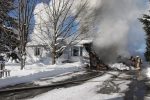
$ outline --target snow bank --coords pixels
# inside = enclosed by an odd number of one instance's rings
[[[150,65],[147,65],[145,70],[142,72],[147,74],[146,75],[149,79],[150,77]]]
[[[147,77],[150,78],[150,68],[147,68]]]
[[[70,79],[75,76],[82,74],[85,74],[86,72],[87,71],[82,71],[80,72],[72,73],[68,73],[62,74],[59,76],[51,77],[51,79],[43,78],[43,81],[42,80],[42,79],[41,79],[37,81],[33,82],[34,84],[42,86],[45,85],[49,85],[53,83],[54,82],[58,82],[63,81],[69,79]],[[46,79],[46,80],[45,81],[45,79]]]
[[[9,85],[13,85],[17,84],[30,82],[36,80],[41,79],[39,78],[50,77],[55,76],[61,74],[71,72],[82,70],[81,63],[77,62],[79,63],[62,64],[63,65],[45,65],[41,63],[40,63],[29,65],[28,64],[24,70],[20,70],[20,69],[19,65],[15,64],[9,64],[7,65],[6,63],[6,69],[12,70],[11,71],[11,76],[2,78],[0,80],[0,87],[5,87]]]
[[[141,74],[146,77],[149,78],[150,78],[150,64],[147,62],[143,62],[142,66],[142,70]]]
[[[115,70],[133,70],[136,69],[131,66],[128,66],[122,63],[116,63],[114,64],[109,64],[110,68],[114,69]]]

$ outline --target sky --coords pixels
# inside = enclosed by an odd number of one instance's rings
[[[142,23],[138,21],[140,20],[136,19],[134,19],[136,20],[131,23],[131,27],[129,31],[130,35],[128,36],[128,40],[130,41],[128,45],[129,45],[129,50],[131,53],[135,52],[139,53],[138,52],[142,53],[145,52],[145,46],[146,48],[145,39],[145,32],[144,32]],[[139,3],[139,6],[138,6],[141,11],[140,10],[139,17],[137,18],[141,18],[142,16],[142,14],[144,14],[148,12],[149,8],[149,4],[148,0],[140,0],[142,1],[140,5]]]

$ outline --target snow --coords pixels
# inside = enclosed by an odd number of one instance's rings
[[[142,73],[141,74],[146,77],[149,78],[150,78],[150,64],[147,62],[143,62],[142,64],[143,70],[142,68]]]
[[[45,45],[43,46],[47,45],[48,40],[41,41],[37,40],[33,40],[29,42],[28,41],[27,46],[30,46],[41,45]],[[47,42],[44,42],[45,41]]]
[[[78,43],[80,44],[84,44],[91,43],[93,42],[93,40],[87,39],[88,40],[84,39],[86,40],[82,40]]]
[[[55,51],[58,52],[63,51],[66,47],[67,46],[60,46],[62,47]]]
[[[117,70],[134,70],[135,68],[131,66],[128,66],[122,63],[114,63],[116,64],[111,64],[109,65],[112,69]]]
[[[64,39],[64,38],[59,37],[55,40],[60,41]]]
[[[2,26],[13,31],[15,35],[16,33],[18,35],[19,34],[18,30],[17,30],[13,27],[9,27],[4,25]]]
[[[148,67],[142,72],[145,73],[146,73],[146,75],[149,79],[150,77],[150,65],[146,66]]]
[[[49,80],[49,78],[44,78],[37,81],[34,81],[34,84],[42,86],[45,85],[49,85],[53,83],[54,82],[64,81],[65,80],[70,79],[74,76],[82,74],[85,74],[85,71],[81,71],[81,72],[72,73],[68,73],[62,74],[58,76],[53,77],[49,77],[52,79]],[[47,79],[48,79],[48,80],[44,80]],[[42,82],[42,80],[43,80],[43,81]]]
[[[75,39],[74,44],[76,44],[76,46],[82,46],[84,44],[88,44],[93,42],[93,39],[84,39],[82,40],[76,40]]]
[[[66,73],[78,71],[83,69],[82,64],[79,62],[75,62],[77,63],[72,63],[57,65],[46,65],[42,63],[28,64],[26,66],[24,70],[20,70],[20,68],[19,64],[7,63],[6,65],[6,69],[11,70],[10,76],[8,77],[4,77],[0,79],[0,88],[5,87],[10,85],[14,85],[22,83],[32,82],[32,81],[47,77],[50,77]]]
[[[150,68],[147,68],[147,77],[150,78]]]
[[[128,89],[128,85],[131,81],[123,79],[122,78],[130,76],[124,73],[121,73],[117,71],[107,71],[109,72],[105,72],[105,74],[96,78],[94,78],[83,83],[75,86],[62,88],[53,89],[53,90],[47,92],[34,97],[28,100],[101,100],[116,99],[123,100],[124,94],[125,96],[124,92]],[[9,63],[6,64],[6,69],[12,70],[11,71],[11,76],[7,77],[4,77],[0,79],[0,87],[5,87],[11,85],[15,85],[15,84],[31,82],[37,85],[41,85],[39,86],[54,84],[52,83],[57,82],[64,81],[73,77],[77,75],[84,74],[87,72],[83,70],[83,66],[81,62],[70,63],[55,65],[47,65],[43,63],[41,63],[27,64],[25,69],[24,70],[20,70],[20,68],[19,64],[9,62]],[[100,90],[104,90],[103,89],[106,84],[106,82],[110,82],[112,85],[111,81],[112,82],[118,86],[119,90],[119,92],[101,93],[102,92],[99,93]],[[117,66],[115,67],[119,68],[122,66],[123,66],[121,63],[116,63],[111,65],[111,67]],[[118,78],[111,78],[114,76],[118,76]],[[124,65],[125,66],[123,67],[128,67],[126,66]]]
[[[99,91],[103,85],[104,82],[108,80],[110,80],[113,75],[118,75],[118,72],[109,72],[103,75],[103,76],[92,79],[88,81],[87,82],[80,85],[67,88],[61,88],[55,89],[43,94],[37,96],[31,99],[27,99],[30,100],[103,100],[114,99],[114,100],[116,99],[123,100],[123,98],[124,94],[122,92],[116,93],[104,94],[96,92]],[[118,84],[120,84],[119,87],[121,87],[121,91],[124,91],[129,87],[126,85],[130,83],[128,82],[125,83],[122,81]],[[123,85],[120,83],[124,83],[124,84]]]

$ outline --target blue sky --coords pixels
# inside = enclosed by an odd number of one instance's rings
[[[145,51],[146,44],[145,43],[145,33],[142,27],[144,26],[142,24],[138,19],[136,20],[131,24],[129,32],[130,36],[129,34],[129,41],[130,41],[128,45],[129,45],[129,52],[132,53],[136,53],[134,54],[139,53],[144,53]],[[147,10],[148,12],[149,1],[147,0],[141,0],[140,4],[137,4],[140,6],[138,6],[141,11],[142,9],[141,13],[143,13],[139,16],[142,16],[142,14],[144,14]]]

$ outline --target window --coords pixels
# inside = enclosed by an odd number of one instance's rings
[[[80,56],[83,56],[83,47],[80,47]]]
[[[73,47],[73,56],[79,56],[79,47]]]
[[[36,47],[35,48],[34,55],[37,56],[41,55],[40,54],[40,48]]]

